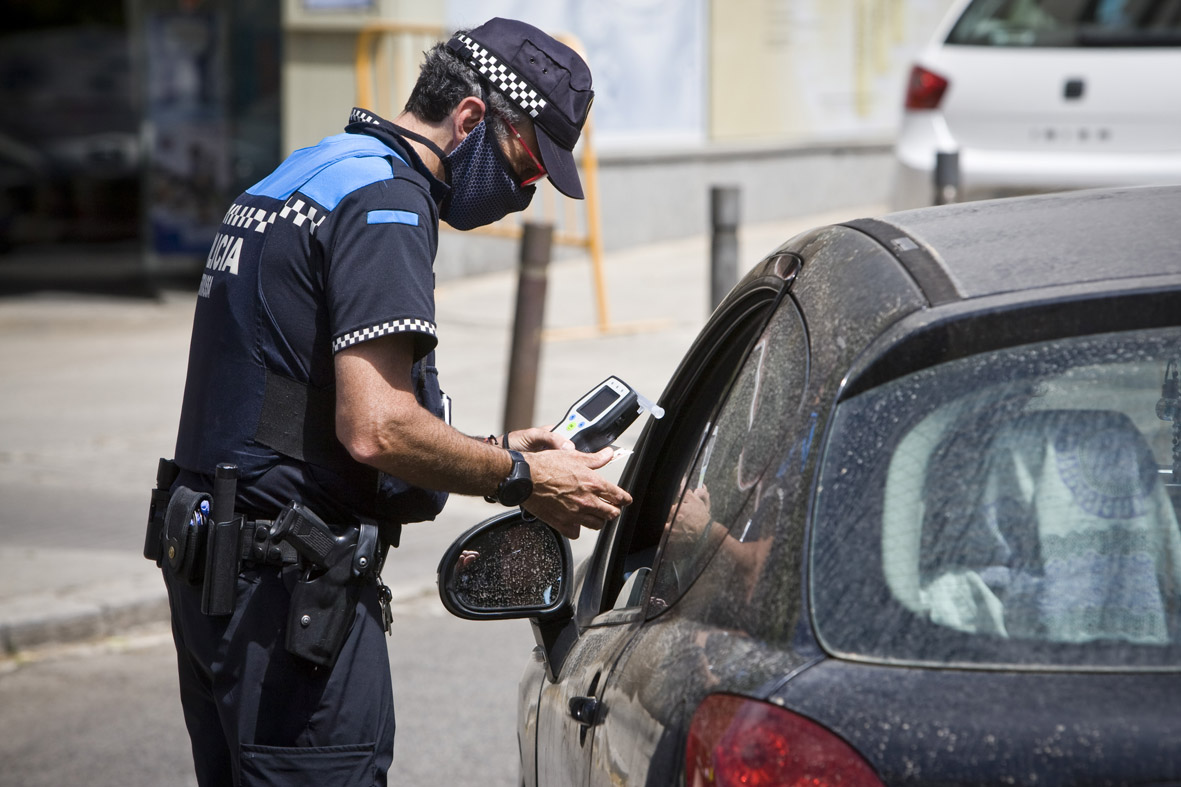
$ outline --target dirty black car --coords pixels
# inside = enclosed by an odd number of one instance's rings
[[[929,208],[822,227],[789,240],[755,267],[716,310],[659,400],[667,415],[647,424],[621,480],[635,501],[600,533],[592,556],[573,567],[568,545],[545,526],[510,513],[481,524],[457,541],[440,566],[440,592],[448,609],[467,618],[531,617],[538,645],[520,684],[519,733],[522,785],[1039,784],[1181,784],[1181,359],[1181,187],[1145,187],[1072,193]]]

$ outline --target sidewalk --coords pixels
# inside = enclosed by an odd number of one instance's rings
[[[158,568],[141,556],[144,525],[157,457],[171,455],[182,393],[194,294],[184,291],[155,301],[47,293],[0,300],[0,486],[0,660],[39,646],[118,634],[135,625],[167,621],[167,603]],[[585,258],[556,262],[550,267],[536,421],[555,421],[572,401],[609,374],[616,374],[655,400],[708,315],[709,238],[702,236],[612,252],[605,261],[609,314],[608,331],[597,330],[592,268]],[[436,292],[441,383],[454,402],[453,425],[471,435],[500,431],[516,288],[515,271],[443,283]],[[399,605],[433,598],[437,561],[448,544],[466,529],[498,511],[480,499],[454,497],[436,523],[406,526],[401,547],[392,554],[384,575]],[[739,255],[744,270],[796,233],[824,224],[884,212],[878,205],[741,229]],[[593,549],[593,532],[574,542],[576,558]],[[642,429],[638,422],[619,442],[628,447]],[[607,471],[616,478],[622,462]]]

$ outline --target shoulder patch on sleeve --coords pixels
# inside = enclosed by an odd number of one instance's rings
[[[367,213],[367,224],[381,224],[392,223],[410,225],[415,226],[419,226],[419,215],[415,212],[399,210],[372,210]]]

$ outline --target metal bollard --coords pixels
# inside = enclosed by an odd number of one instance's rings
[[[959,201],[960,188],[961,184],[960,176],[959,155],[958,151],[945,152],[941,151],[936,153],[936,157],[934,173],[934,204],[941,205],[954,203]]]
[[[740,189],[736,186],[713,186],[711,191],[711,277],[710,306],[711,310],[717,307],[737,282],[738,258],[738,231],[740,208]]]
[[[547,267],[551,258],[553,226],[547,223],[525,223],[521,244],[518,290],[508,373],[504,415],[504,432],[534,426],[533,422],[540,360],[541,338],[547,286]]]

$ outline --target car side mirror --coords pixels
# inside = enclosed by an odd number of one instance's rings
[[[438,570],[438,584],[441,601],[447,610],[457,617],[474,620],[491,620],[531,618],[542,621],[569,616],[573,566],[571,548],[567,540],[543,522],[525,520],[519,511],[511,511],[480,523],[459,537],[444,554]]]

